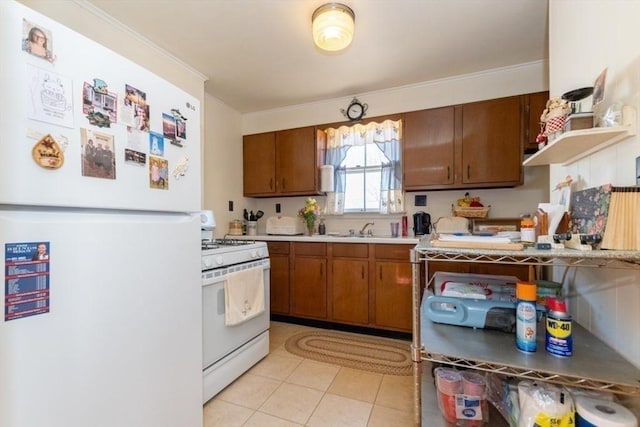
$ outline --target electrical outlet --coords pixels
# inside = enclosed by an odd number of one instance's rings
[[[414,204],[414,206],[426,206],[427,204],[427,196],[425,195],[415,195]]]
[[[235,211],[234,210],[234,202],[230,200],[228,203],[228,210],[231,212]]]
[[[281,213],[281,205],[280,203],[276,203],[275,206],[275,212],[277,213]]]

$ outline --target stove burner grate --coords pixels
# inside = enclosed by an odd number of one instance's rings
[[[202,250],[215,249],[225,246],[239,246],[256,243],[253,241],[241,240],[237,239],[223,238],[222,239],[206,240],[202,240],[202,244],[201,248]]]

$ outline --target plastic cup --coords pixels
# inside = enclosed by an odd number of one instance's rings
[[[482,420],[464,420],[463,426],[467,427],[478,427],[483,426],[488,419],[488,406],[485,395],[486,391],[486,381],[483,375],[472,371],[465,371],[461,372],[463,393],[468,396],[479,397],[482,413]]]
[[[476,372],[470,371],[465,371],[461,373],[463,384],[463,393],[467,395],[482,397],[485,397],[486,382],[484,377],[480,374]]]
[[[391,224],[390,222],[391,236],[394,237],[398,237],[399,235],[399,222],[392,222]]]
[[[439,406],[444,418],[451,423],[456,423],[456,395],[461,393],[463,389],[463,382],[461,374],[457,371],[445,368],[435,368],[434,373],[436,382],[436,386],[438,390],[438,400]]]

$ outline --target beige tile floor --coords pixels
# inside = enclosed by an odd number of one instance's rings
[[[270,331],[270,354],[204,405],[204,427],[260,426],[359,427],[395,427],[413,426],[414,389],[412,376],[402,376],[384,375],[318,362],[293,355],[284,349],[284,342],[290,336],[310,327],[272,321]],[[448,426],[438,412],[434,393],[423,391],[423,412],[434,422],[422,423],[427,427],[443,427]]]

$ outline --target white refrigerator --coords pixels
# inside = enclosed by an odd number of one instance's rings
[[[0,2],[0,92],[4,100],[0,108],[0,240],[4,264],[2,276],[5,306],[0,328],[0,427],[117,427],[202,426],[202,348],[200,246],[201,173],[200,166],[200,106],[197,99],[126,59],[13,0]]]

